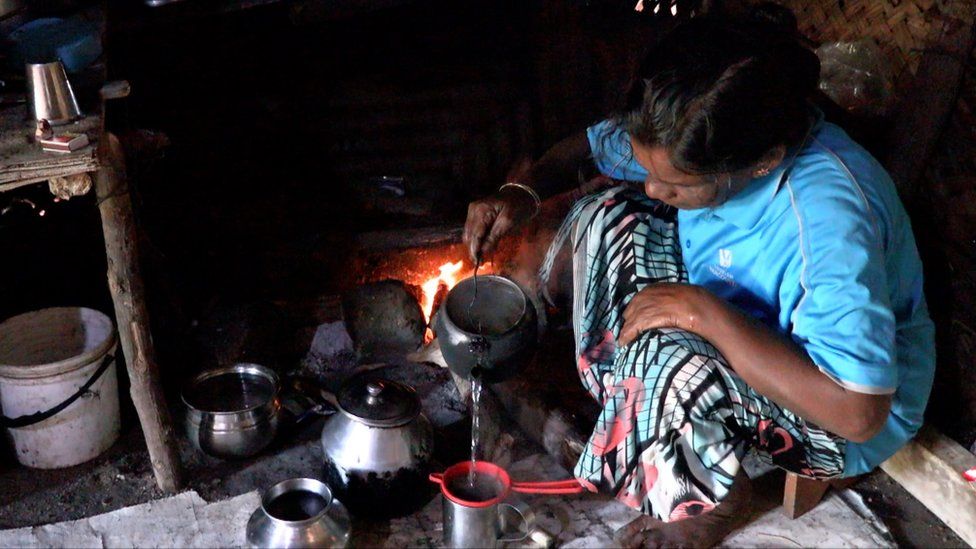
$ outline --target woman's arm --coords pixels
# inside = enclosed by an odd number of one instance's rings
[[[629,344],[643,331],[657,328],[676,327],[698,334],[713,344],[723,355],[731,367],[755,390],[785,408],[829,431],[854,442],[864,442],[879,432],[889,415],[891,395],[876,395],[854,392],[835,382],[817,368],[804,351],[791,341],[751,318],[702,287],[679,284],[659,284],[644,289],[634,297],[624,314],[625,323],[619,339],[621,345]]]
[[[535,200],[530,193],[515,186],[508,186],[483,199],[473,202],[469,206],[462,239],[468,248],[472,260],[476,262],[491,253],[502,236],[531,218],[536,208]],[[578,183],[579,169],[593,167],[592,154],[585,130],[561,141],[545,153],[537,162],[515,170],[508,178],[508,182],[513,182],[530,187],[543,199],[569,189]]]
[[[559,142],[551,148],[525,172],[513,176],[510,180],[532,187],[543,199],[570,189],[579,182],[579,172],[581,168],[589,172],[595,172],[590,145],[586,132],[582,131]]]

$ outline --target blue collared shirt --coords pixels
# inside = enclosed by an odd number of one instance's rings
[[[768,176],[753,179],[747,187],[716,208],[679,211],[678,221],[683,257],[691,283],[703,286],[792,339],[801,346],[825,375],[852,391],[871,394],[893,394],[891,412],[881,432],[864,443],[847,442],[845,476],[869,472],[907,442],[921,426],[935,371],[934,328],[929,318],[922,289],[922,267],[908,217],[891,180],[879,163],[838,127],[820,119],[815,123],[805,144]],[[602,173],[616,179],[643,182],[648,173],[634,160],[628,134],[603,121],[587,130],[595,162]]]

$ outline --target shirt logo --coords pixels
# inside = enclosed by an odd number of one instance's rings
[[[723,268],[730,268],[733,262],[733,258],[732,251],[728,249],[719,249],[719,265]]]

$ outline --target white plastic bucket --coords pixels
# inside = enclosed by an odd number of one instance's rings
[[[113,322],[101,312],[87,308],[66,307],[45,309],[19,315],[0,323],[0,410],[6,418],[16,418],[50,410],[67,400],[88,382],[114,350],[116,342]],[[119,435],[119,399],[115,360],[111,362],[98,379],[77,399],[60,412],[33,425],[7,429],[19,462],[26,466],[46,469],[73,466],[93,458],[109,448]]]

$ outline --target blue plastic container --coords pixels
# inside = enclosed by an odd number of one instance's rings
[[[31,21],[14,30],[9,37],[14,46],[10,60],[14,68],[30,63],[43,63],[61,60],[67,73],[76,73],[84,69],[100,57],[102,53],[102,46],[97,26],[89,22],[73,19],[44,18]]]

